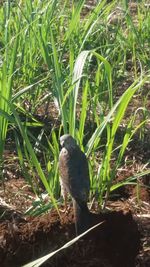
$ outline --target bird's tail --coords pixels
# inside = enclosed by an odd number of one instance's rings
[[[79,203],[75,200],[73,200],[74,211],[75,219],[75,223],[76,235],[78,235],[84,232],[85,231],[89,228],[90,228],[90,212],[87,206],[87,203],[83,202],[85,203]]]

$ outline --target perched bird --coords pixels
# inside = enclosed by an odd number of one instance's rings
[[[73,206],[74,210],[75,220],[76,235],[80,234],[86,230],[90,227],[90,213],[87,204],[89,194],[90,186],[90,182],[88,164],[85,154],[81,151],[74,138],[70,134],[66,134],[60,137],[60,143],[62,148],[60,152],[59,159],[59,166],[60,178],[61,190],[64,200],[66,208],[67,194],[68,192],[73,200]]]

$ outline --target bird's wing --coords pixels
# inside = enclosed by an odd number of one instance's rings
[[[89,174],[88,163],[85,154],[80,150],[76,150],[78,151],[74,151],[74,152],[70,160],[71,160],[70,165],[69,173],[70,181],[69,187],[70,185],[70,193],[74,199],[79,200],[85,202],[87,202],[88,197],[90,188],[90,181]]]

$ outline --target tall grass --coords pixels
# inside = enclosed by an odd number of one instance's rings
[[[135,22],[126,0],[122,2],[112,1],[108,3],[104,0],[100,1],[92,10],[84,15],[84,7],[85,1],[81,0],[77,2],[73,1],[36,1],[26,0],[13,4],[8,0],[0,10],[0,25],[2,33],[1,44],[0,94],[0,146],[1,174],[3,169],[3,156],[5,143],[8,131],[8,123],[14,127],[16,144],[20,166],[24,176],[31,184],[36,194],[38,193],[32,180],[35,176],[35,181],[40,178],[53,203],[56,207],[55,198],[58,198],[60,193],[58,168],[59,138],[62,133],[70,133],[76,138],[82,149],[92,161],[89,165],[91,181],[91,194],[98,194],[101,205],[106,191],[106,200],[112,188],[112,183],[115,179],[117,170],[123,160],[125,151],[135,132],[144,127],[149,119],[149,114],[146,109],[146,105],[142,108],[145,112],[145,118],[139,122],[135,129],[133,125],[136,117],[138,106],[126,121],[127,128],[120,145],[116,148],[116,140],[122,120],[125,116],[129,104],[135,96],[146,95],[147,85],[149,79],[148,60],[148,41],[150,21],[147,15],[148,11],[143,2],[139,5]],[[58,116],[50,129],[44,122],[34,118],[41,104],[45,109],[48,104],[53,105]],[[118,149],[118,158],[112,167],[112,158],[115,149]],[[100,147],[106,146],[99,161],[98,160]],[[50,112],[52,116],[54,112],[52,108]],[[26,158],[27,166],[23,163]]]
[[[12,40],[10,36],[10,31],[9,33],[11,15],[10,14],[10,2],[9,0],[6,4],[4,11],[3,22],[4,43],[5,47],[6,48],[2,58],[1,57],[1,62],[0,83],[0,114],[1,112],[0,121],[0,176],[2,179],[3,171],[3,156],[5,143],[6,139],[8,124],[8,119],[10,116],[10,107],[8,103],[11,99],[12,95],[13,77],[15,68],[15,63],[17,56],[17,52],[19,39],[18,35],[12,45]],[[12,46],[11,55],[10,57],[10,52],[8,48],[8,43],[10,42]],[[20,30],[20,24],[18,20],[18,24],[16,29],[17,33],[18,34]]]

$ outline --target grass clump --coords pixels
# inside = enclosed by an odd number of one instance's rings
[[[6,1],[0,8],[1,49],[0,86],[0,162],[1,178],[3,178],[4,149],[10,132],[14,133],[20,168],[25,178],[31,185],[35,193],[39,194],[37,178],[38,176],[56,208],[56,200],[59,196],[59,177],[58,170],[59,138],[62,133],[70,133],[76,138],[80,146],[90,159],[91,193],[91,198],[98,193],[98,199],[102,206],[104,197],[108,198],[110,191],[115,189],[114,183],[117,170],[124,160],[124,154],[135,133],[140,133],[140,137],[145,138],[149,121],[148,103],[149,99],[148,84],[150,76],[149,69],[149,31],[150,27],[149,10],[144,0],[137,4],[130,4],[126,1],[100,1],[88,11],[84,10],[86,1],[45,1]],[[116,142],[118,134],[124,120],[125,127],[124,135],[119,144]],[[130,108],[135,97],[139,100],[134,108]],[[112,160],[118,151],[116,161]],[[139,112],[141,114],[136,122]]]

